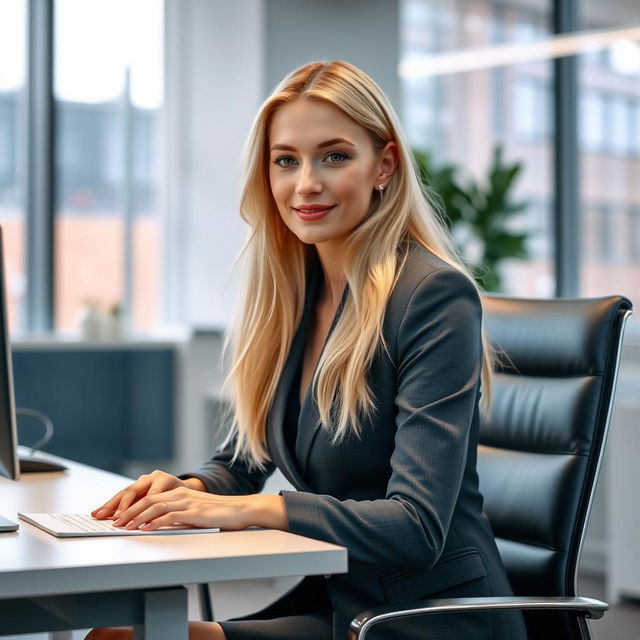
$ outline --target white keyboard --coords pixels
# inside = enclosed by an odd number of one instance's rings
[[[147,536],[152,535],[217,533],[220,528],[194,528],[181,524],[176,524],[150,531],[135,529],[130,530],[122,527],[115,527],[111,520],[95,520],[88,514],[36,513],[19,513],[17,517],[57,537],[82,537],[105,536]]]
[[[64,514],[50,513],[50,517],[62,523],[67,527],[72,528],[78,531],[87,532],[118,532],[123,530],[114,526],[111,520],[96,520],[90,516],[85,514]]]

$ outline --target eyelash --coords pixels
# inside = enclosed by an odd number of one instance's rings
[[[331,156],[339,156],[342,158],[338,161],[334,161],[332,164],[338,164],[344,161],[349,159],[349,155],[344,152],[340,151],[334,151],[329,153],[325,157],[325,159]],[[274,164],[275,164],[283,168],[287,168],[293,166],[292,164],[282,164],[281,162],[284,160],[294,160],[293,156],[280,156],[274,160]]]

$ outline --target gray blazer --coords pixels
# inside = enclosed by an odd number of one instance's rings
[[[476,471],[482,350],[481,339],[481,307],[477,292],[466,277],[417,244],[409,243],[407,259],[388,302],[383,329],[389,352],[379,351],[367,377],[378,407],[374,415],[362,424],[361,437],[349,437],[337,446],[331,443],[330,435],[318,425],[317,407],[311,393],[307,393],[299,417],[295,456],[291,455],[284,438],[283,423],[287,399],[304,350],[321,273],[318,262],[311,268],[303,315],[292,344],[267,422],[268,447],[272,461],[263,474],[238,461],[231,465],[232,449],[219,450],[210,461],[189,475],[201,478],[210,492],[225,494],[259,493],[267,476],[277,467],[298,491],[283,491],[291,532],[348,547],[349,573],[332,576],[326,582],[334,612],[334,638],[345,638],[349,621],[360,612],[374,606],[431,597],[509,595],[511,591],[482,504]],[[464,617],[433,616],[380,635],[395,638],[526,638],[519,612],[499,614],[468,614]],[[275,617],[308,592],[303,583],[270,608]],[[346,288],[329,332],[339,318],[347,293]]]

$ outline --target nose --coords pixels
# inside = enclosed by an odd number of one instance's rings
[[[316,171],[311,163],[303,163],[298,173],[298,178],[296,186],[296,192],[302,196],[313,193],[320,193],[322,190],[322,183]]]

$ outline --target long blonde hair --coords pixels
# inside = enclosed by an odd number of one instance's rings
[[[422,189],[408,144],[404,139],[397,116],[383,92],[368,75],[345,61],[309,63],[289,74],[262,105],[254,121],[245,149],[245,171],[239,211],[251,230],[241,255],[245,269],[237,314],[226,337],[225,348],[230,368],[225,384],[230,390],[233,423],[230,437],[235,437],[235,453],[261,468],[269,458],[266,446],[266,421],[304,305],[307,268],[313,248],[305,245],[284,225],[271,193],[268,175],[268,129],[274,113],[278,106],[301,99],[323,100],[335,106],[367,130],[377,151],[389,141],[397,142],[399,163],[382,197],[374,197],[367,218],[349,235],[344,252],[347,295],[343,310],[325,345],[312,382],[322,425],[331,430],[335,442],[350,432],[358,433],[361,418],[372,415],[376,405],[365,376],[378,349],[385,348],[382,327],[387,302],[403,263],[404,255],[398,249],[412,239],[472,279],[457,255],[440,219]],[[491,397],[491,351],[483,335],[485,345],[482,379],[484,401]]]

